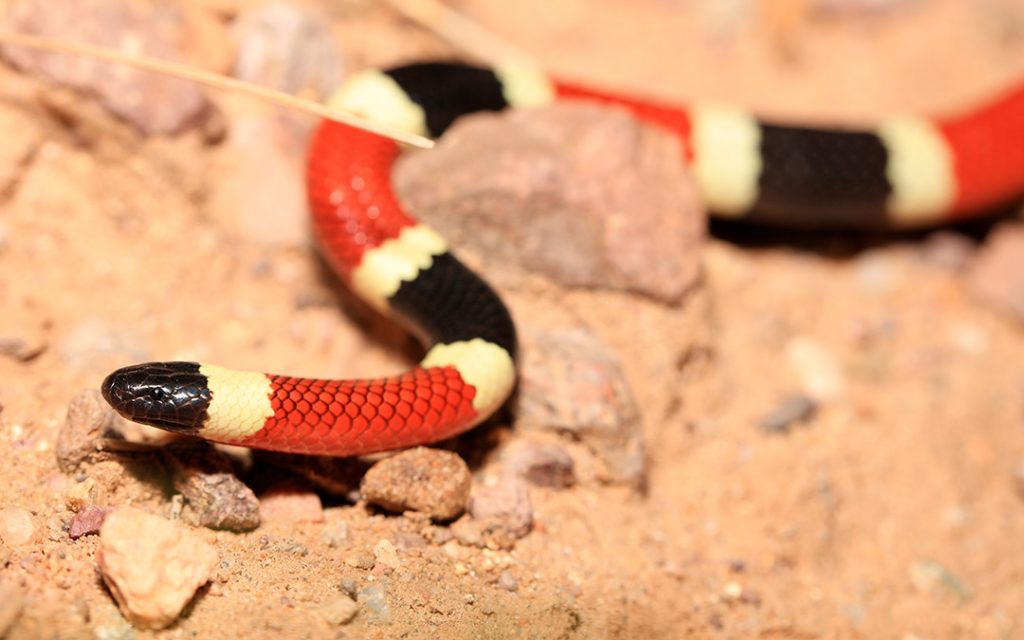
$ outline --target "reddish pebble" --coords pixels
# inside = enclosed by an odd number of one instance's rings
[[[321,501],[318,495],[310,490],[301,488],[292,484],[276,485],[268,490],[259,497],[260,517],[265,521],[306,522],[324,522],[324,514]]]
[[[492,528],[499,528],[515,539],[524,536],[532,529],[533,514],[527,482],[521,477],[505,474],[499,480],[497,484],[483,487],[474,492],[469,504],[469,512],[475,520],[485,524]]]
[[[467,465],[458,455],[450,452],[421,447],[417,447],[383,460],[372,467],[364,477],[361,488],[362,496],[369,502],[394,512],[417,511],[426,514],[436,520],[450,520],[463,512],[469,494],[471,478]]]
[[[75,516],[70,524],[69,537],[74,540],[86,535],[98,534],[105,519],[111,509],[107,507],[101,507],[94,505],[88,505]]]

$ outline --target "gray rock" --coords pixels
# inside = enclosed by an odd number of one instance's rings
[[[84,461],[98,454],[102,437],[110,427],[116,415],[103,398],[98,389],[88,389],[78,394],[70,403],[65,421],[58,435],[56,446],[56,455],[59,468],[66,473],[72,472]]]
[[[54,82],[96,95],[109,110],[149,134],[180,132],[200,122],[210,107],[205,95],[197,84],[86,57],[51,54],[4,46],[2,55],[17,67],[38,72]],[[127,0],[50,0],[44,3],[23,0],[14,3],[10,10],[8,28],[20,32],[89,43],[179,62],[184,60],[182,44],[185,18],[174,3],[140,3]]]
[[[329,523],[325,526],[321,534],[321,539],[328,547],[337,548],[345,545],[348,540],[348,525],[346,521],[339,521]]]
[[[586,444],[605,464],[607,480],[637,486],[643,485],[646,474],[645,448],[639,413],[633,395],[624,378],[619,361],[613,352],[585,330],[541,331],[528,329],[523,341],[518,406],[519,417],[516,427],[540,429],[571,434]]]
[[[703,208],[687,173],[680,144],[673,136],[643,125],[626,112],[578,103],[494,114],[475,114],[459,119],[431,153],[417,154],[399,165],[394,178],[398,193],[423,219],[438,227],[454,246],[467,247],[499,268],[506,263],[541,273],[566,286],[609,288],[634,291],[669,302],[678,301],[697,281],[705,221]]]
[[[481,529],[485,545],[503,548],[510,547],[513,540],[527,535],[533,526],[533,510],[527,482],[520,477],[510,474],[503,474],[495,484],[482,486],[475,490],[471,498],[468,511],[474,521]]]
[[[261,522],[260,503],[251,489],[237,478],[228,459],[207,442],[189,442],[175,443],[164,450],[164,458],[171,472],[174,486],[186,499],[188,507],[183,513],[183,519],[191,524],[216,529],[235,531],[247,531],[257,528]]]
[[[790,427],[797,423],[806,421],[813,417],[819,404],[812,398],[803,394],[792,394],[785,398],[760,421],[761,430],[770,433],[784,433],[789,431]]]
[[[362,611],[362,616],[361,618],[372,624],[389,624],[393,621],[390,607],[387,601],[385,586],[377,584],[366,587],[359,591],[357,595],[357,600],[361,607]]]

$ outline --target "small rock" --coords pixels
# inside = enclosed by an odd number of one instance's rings
[[[730,581],[723,586],[722,591],[722,596],[724,600],[728,602],[733,601],[738,601],[743,593],[743,587],[738,582]]]
[[[388,539],[381,539],[374,547],[373,551],[375,560],[375,566],[383,566],[392,569],[396,569],[401,563],[394,545]]]
[[[17,507],[8,507],[0,510],[0,540],[7,546],[19,546],[30,542],[35,531],[32,515],[25,509]]]
[[[59,468],[66,473],[73,472],[83,461],[97,454],[100,448],[101,439],[112,423],[116,414],[105,401],[98,389],[88,389],[78,394],[70,403],[65,421],[58,435],[56,446],[56,455]]]
[[[514,592],[518,590],[518,583],[514,577],[509,571],[506,570],[501,572],[496,582],[497,587],[504,590]]]
[[[346,595],[338,595],[332,597],[321,605],[318,610],[321,617],[329,624],[340,626],[346,624],[352,620],[358,612],[359,608],[357,603],[350,597]]]
[[[300,522],[324,522],[324,514],[321,500],[317,494],[307,489],[301,488],[292,483],[283,483],[270,488],[259,497],[259,509],[262,519],[269,521]]]
[[[69,530],[69,537],[74,540],[86,535],[98,534],[105,519],[112,509],[107,507],[101,507],[94,505],[89,505],[77,513],[71,522]]]
[[[148,629],[161,629],[171,624],[194,595],[197,589],[209,580],[217,561],[217,552],[194,533],[163,519],[132,508],[119,508],[108,515],[101,529],[97,561],[103,578],[126,618],[136,627]]]
[[[375,558],[372,554],[364,552],[359,552],[345,558],[345,563],[351,567],[366,570],[370,570],[374,568],[375,562]]]
[[[970,589],[955,575],[940,563],[930,560],[919,560],[912,564],[909,571],[909,577],[914,588],[923,593],[934,594],[941,591],[945,591],[954,594],[962,601],[969,599],[972,594]]]
[[[956,272],[962,272],[970,265],[975,256],[977,248],[975,242],[966,236],[958,233],[943,230],[929,234],[920,245],[920,256],[925,263],[947,271]]]
[[[47,348],[47,343],[41,332],[30,337],[26,335],[20,335],[0,334],[0,356],[5,356],[18,361],[25,362],[32,360],[41,354]]]
[[[519,419],[516,426],[571,434],[586,444],[604,464],[606,480],[638,487],[644,483],[646,475],[646,456],[639,412],[632,393],[626,382],[617,356],[607,347],[585,330],[575,329],[559,331],[529,330],[524,340],[518,400]]]
[[[492,528],[497,528],[505,532],[513,538],[520,538],[529,533],[533,523],[533,512],[526,481],[516,476],[502,475],[496,484],[481,487],[474,492],[470,500],[468,510],[473,519]]]
[[[1024,321],[1024,224],[1015,223],[1000,225],[991,233],[982,247],[968,275],[968,285],[973,294],[979,299],[993,307],[1009,313],[1019,321]]]
[[[361,619],[365,619],[368,623],[383,624],[389,624],[391,621],[391,611],[386,598],[386,592],[383,586],[379,585],[371,585],[359,591],[357,595],[357,601],[361,605],[363,612]]]
[[[87,477],[82,481],[76,483],[69,488],[65,497],[65,505],[72,511],[76,513],[95,503],[97,495],[96,481],[91,477]]]
[[[483,537],[483,526],[468,515],[454,522],[448,530],[450,532],[450,536],[464,546],[482,547],[485,545]]]
[[[804,422],[812,418],[817,409],[817,403],[811,398],[802,394],[791,394],[785,398],[760,421],[761,429],[768,433],[784,433],[789,431],[790,427],[796,423]]]
[[[524,441],[517,441],[508,447],[504,455],[505,467],[508,472],[518,475],[535,485],[559,489],[571,486],[574,482],[574,465],[572,457],[559,444]]]
[[[4,46],[2,55],[18,67],[39,72],[54,82],[95,94],[111,112],[133,124],[145,133],[174,133],[182,131],[201,120],[210,105],[200,87],[193,83],[84,56],[67,56]],[[51,0],[44,4],[28,0],[13,3],[10,9],[8,27],[15,31],[98,45],[179,62],[184,61],[181,49],[183,16],[172,3],[136,3],[123,0]]]
[[[361,485],[361,492],[366,501],[393,512],[416,511],[424,513],[436,520],[450,520],[463,512],[470,491],[471,479],[467,464],[455,453],[422,447],[416,447],[380,461],[368,470]]]
[[[416,549],[426,546],[426,539],[421,535],[417,533],[400,531],[393,536],[395,547],[402,550]]]
[[[242,13],[233,24],[235,38],[238,44],[233,73],[239,79],[319,101],[327,97],[338,85],[342,76],[341,55],[336,46],[330,30],[324,20],[303,8],[282,3],[274,3],[260,6]]]
[[[431,533],[431,540],[435,545],[440,546],[454,539],[454,535],[449,527],[434,527]]]
[[[400,198],[452,242],[494,262],[512,264],[544,275],[566,286],[607,288],[634,291],[668,302],[677,302],[698,280],[705,224],[704,210],[682,158],[683,152],[676,137],[642,123],[623,110],[578,103],[498,113],[476,113],[459,119],[429,154],[417,154],[396,168],[395,183]]]
[[[343,520],[327,524],[321,534],[321,539],[323,543],[332,548],[337,548],[345,545],[348,539],[348,526],[347,522]]]
[[[340,591],[350,597],[354,598],[356,594],[357,588],[356,582],[353,580],[348,578],[340,580],[339,587]]]
[[[261,521],[261,503],[249,487],[237,478],[228,459],[208,443],[182,442],[167,447],[163,452],[165,461],[172,474],[173,486],[185,497],[189,508],[182,513],[186,521],[194,525],[233,531],[247,531],[257,528]]]
[[[0,638],[6,638],[8,632],[22,613],[23,607],[23,590],[6,580],[0,581]]]
[[[830,400],[839,397],[845,390],[845,378],[833,355],[818,343],[808,338],[800,337],[790,340],[785,349],[787,361],[800,379],[804,392],[810,397],[818,401]]]
[[[136,640],[136,635],[134,629],[126,622],[117,623],[102,625],[96,627],[94,633],[95,640]]]

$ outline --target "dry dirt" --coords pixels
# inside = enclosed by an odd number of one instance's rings
[[[408,526],[404,518],[332,501],[325,523],[268,522],[248,535],[200,530],[221,557],[214,584],[165,632],[134,632],[139,638],[510,637],[1012,638],[1024,633],[1024,504],[1015,490],[1015,473],[1024,462],[1024,341],[1019,323],[974,301],[961,273],[923,258],[929,237],[871,238],[742,234],[709,240],[703,254],[711,350],[668,380],[647,373],[664,354],[630,346],[652,313],[667,318],[677,311],[619,294],[578,294],[563,325],[584,324],[617,350],[643,411],[649,471],[646,493],[601,483],[586,475],[570,490],[531,489],[537,525],[510,553],[449,544],[404,552],[396,572],[369,571],[345,563]],[[368,375],[396,371],[408,362],[406,343],[395,329],[335,303],[334,284],[308,246],[255,240],[209,202],[221,168],[210,132],[145,139],[92,103],[5,68],[0,70],[6,148],[31,150],[0,182],[0,293],[3,332],[44,348],[32,359],[0,358],[0,506],[28,509],[35,529],[29,543],[0,547],[0,575],[26,594],[21,633],[82,625],[98,638],[133,638],[95,571],[96,536],[68,540],[66,492],[75,480],[56,469],[54,445],[70,399],[120,364],[153,358],[194,358],[233,366],[317,375]],[[861,121],[897,109],[940,111],[962,108],[1024,77],[1024,6],[1015,2],[922,0],[891,9],[808,14],[805,2],[702,2],[582,0],[463,1],[459,6],[480,22],[544,61],[552,70],[590,82],[680,100],[698,97],[739,102],[775,116]],[[347,1],[310,6],[331,21],[350,70],[452,51],[447,46],[373,2]],[[800,372],[834,366],[839,378],[813,418],[783,434],[764,433],[758,423],[784,396],[807,389]],[[166,516],[171,509],[166,488],[109,461],[88,470],[106,490],[106,504],[134,503]],[[390,612],[385,621],[362,612],[349,626],[331,628],[316,613],[346,580],[358,590],[380,586]],[[545,296],[508,293],[516,317],[550,316]],[[349,538],[340,548],[323,544],[323,529],[347,521]],[[618,317],[584,311],[588,303],[618,306]],[[494,584],[503,569],[515,576],[518,591]]]

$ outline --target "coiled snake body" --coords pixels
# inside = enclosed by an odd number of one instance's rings
[[[216,441],[279,451],[345,456],[401,448],[446,439],[485,420],[507,399],[515,383],[516,331],[507,309],[492,289],[456,259],[440,235],[405,212],[391,190],[390,171],[399,150],[396,142],[327,120],[317,129],[309,149],[307,183],[315,231],[323,252],[342,278],[368,303],[409,323],[429,342],[427,354],[417,367],[399,376],[370,380],[323,380],[234,371],[207,364],[174,362],[138,364],[115,371],[102,382],[103,397],[123,416],[139,422]],[[427,63],[355,75],[333,98],[334,105],[412,132],[440,136],[457,117],[474,111],[542,105],[557,99],[585,99],[617,105],[680,136],[701,195],[715,215],[801,227],[914,227],[954,220],[1002,203],[1024,192],[1024,87],[964,115],[938,119],[910,116],[889,117],[872,130],[814,129],[761,122],[738,109],[697,105],[686,108],[667,106],[556,81],[533,69],[514,67],[487,69],[452,63]]]

